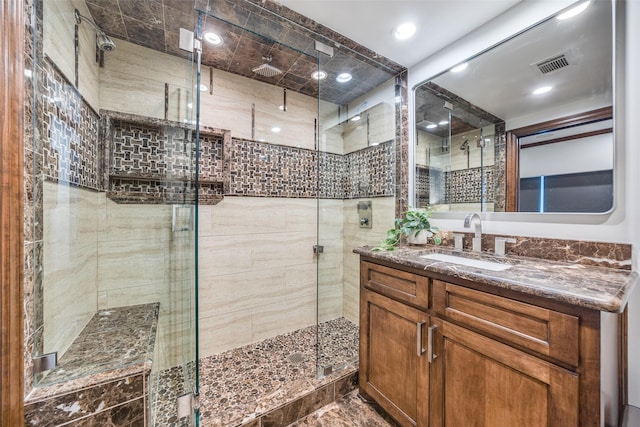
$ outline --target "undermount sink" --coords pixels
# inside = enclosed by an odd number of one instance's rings
[[[476,259],[438,253],[431,253],[420,257],[437,261],[441,261],[455,264],[495,271],[503,271],[509,269],[512,265],[485,260]]]

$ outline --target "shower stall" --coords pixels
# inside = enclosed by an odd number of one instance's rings
[[[27,172],[32,218],[26,218],[33,237],[26,250],[31,285],[25,342],[33,357],[27,360],[27,420],[36,423],[59,415],[88,418],[125,416],[127,422],[143,421],[148,425],[235,425],[264,415],[329,383],[353,381],[358,353],[359,267],[352,247],[379,242],[394,222],[398,185],[396,152],[402,134],[399,68],[333,42],[331,31],[310,30],[296,23],[292,16],[249,1],[179,2],[160,11],[138,7],[136,1],[120,0],[117,12],[99,3],[77,0],[38,0],[31,7],[29,44]],[[78,400],[76,392],[94,388],[111,401],[94,409],[80,400],[80,410],[48,414],[51,401],[63,408]]]

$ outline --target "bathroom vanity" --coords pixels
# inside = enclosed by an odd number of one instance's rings
[[[360,394],[376,402],[403,426],[601,426],[616,422],[622,383],[619,367],[619,319],[638,274],[628,271],[519,257],[496,257],[428,246],[421,248],[400,248],[392,252],[377,252],[366,246],[353,251],[360,254]]]

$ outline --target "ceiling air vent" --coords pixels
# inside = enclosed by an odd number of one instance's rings
[[[536,65],[542,74],[547,74],[558,70],[565,67],[570,66],[564,54],[558,56],[545,60],[536,64]]]

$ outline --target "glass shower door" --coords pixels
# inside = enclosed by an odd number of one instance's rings
[[[104,51],[95,48],[96,31],[109,29],[100,8],[90,3],[65,0],[34,2],[34,16],[43,20],[32,23],[33,56],[30,104],[34,154],[32,182],[34,239],[40,241],[32,269],[40,273],[33,279],[33,320],[25,324],[33,342],[33,387],[91,388],[112,380],[140,383],[112,409],[135,417],[133,425],[146,419],[150,425],[165,425],[176,413],[176,398],[181,394],[197,392],[196,221],[196,131],[191,111],[196,76],[194,58],[174,58],[145,46],[139,39],[122,40],[113,34],[115,48]],[[113,408],[100,408],[95,416],[103,416]],[[195,425],[196,417],[180,420]],[[160,388],[174,386],[170,393]]]

